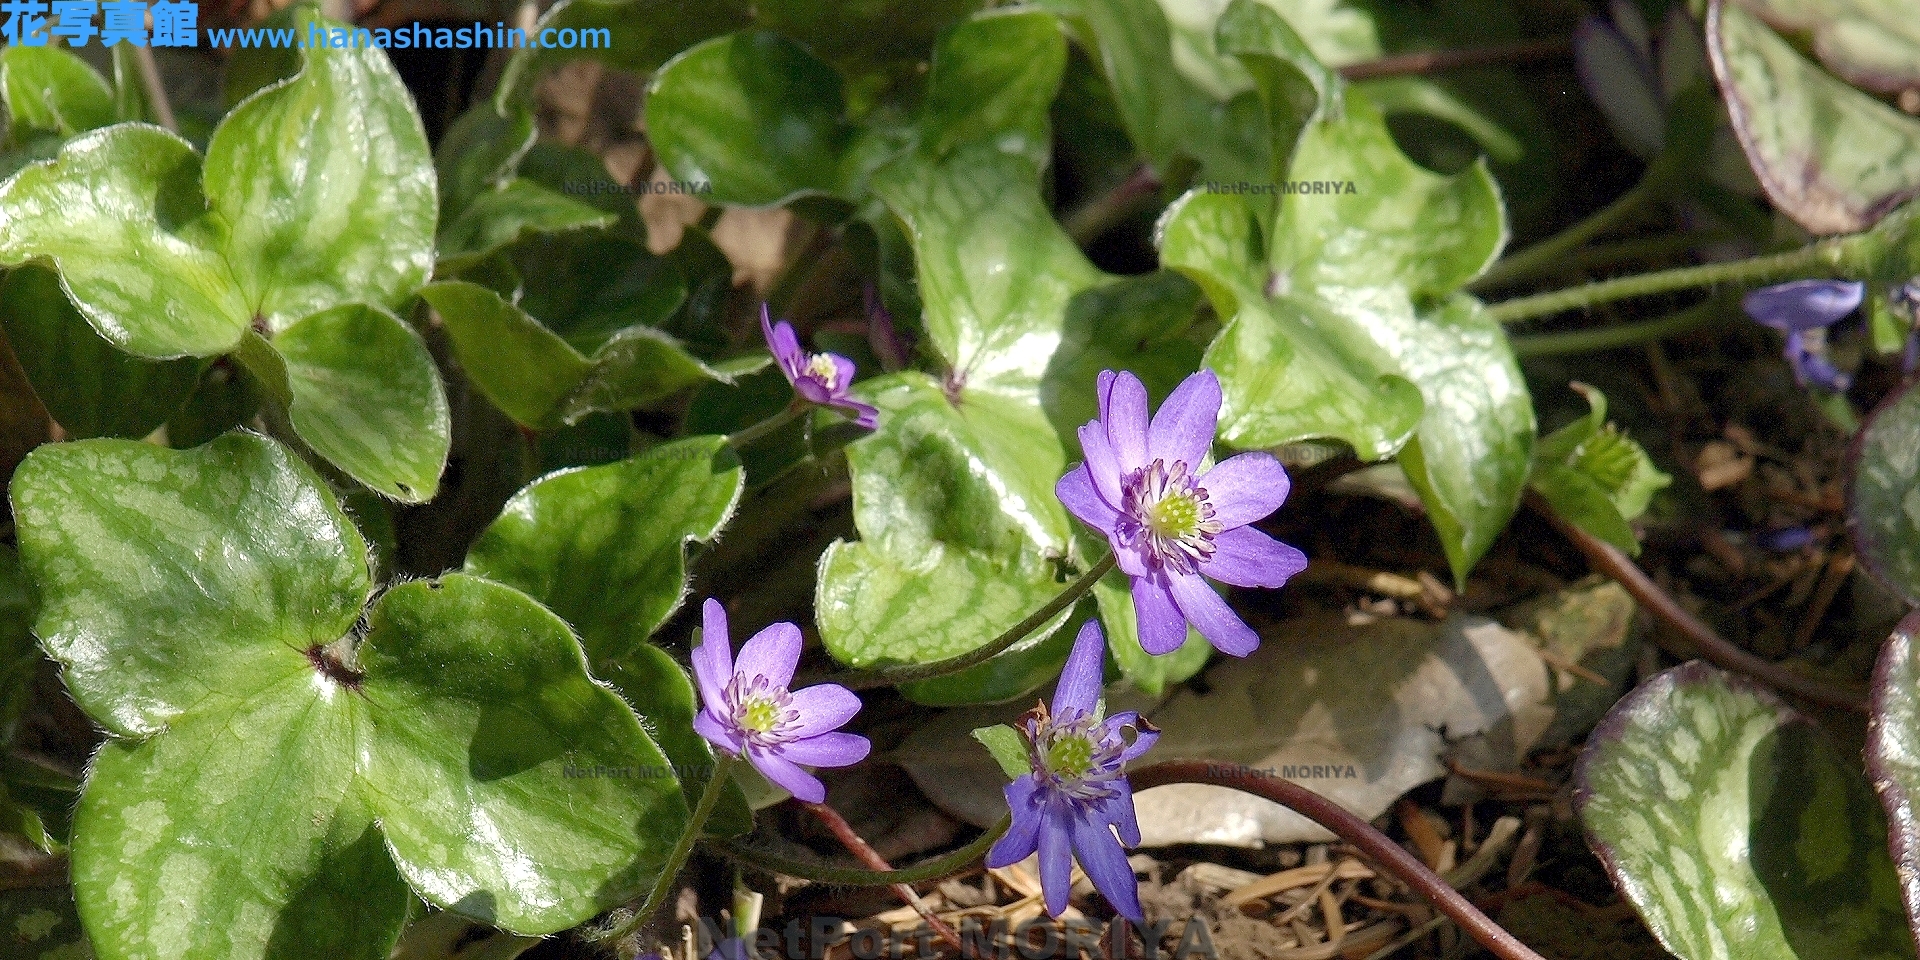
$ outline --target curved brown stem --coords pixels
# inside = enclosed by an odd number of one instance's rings
[[[1617,548],[1601,540],[1556,513],[1544,499],[1531,492],[1527,495],[1529,505],[1548,519],[1584,555],[1593,567],[1619,583],[1651,614],[1692,643],[1697,651],[1678,651],[1677,656],[1697,655],[1721,668],[1753,677],[1771,686],[1818,703],[1864,713],[1868,702],[1864,686],[1837,684],[1793,673],[1732,643],[1679,604],[1674,597],[1652,580],[1634,561]]]
[[[867,868],[879,871],[890,871],[894,868],[864,839],[838,811],[823,803],[817,804],[802,804],[833,833],[837,840]],[[907,883],[892,884],[893,891],[923,919],[943,940],[956,949],[962,949],[961,939],[951,925],[937,916]]]
[[[1329,829],[1421,894],[1469,935],[1502,960],[1545,960],[1482,912],[1432,870],[1368,822],[1327,799],[1295,783],[1248,769],[1196,761],[1178,761],[1155,764],[1129,773],[1134,791],[1175,783],[1200,783],[1240,790],[1283,805]]]

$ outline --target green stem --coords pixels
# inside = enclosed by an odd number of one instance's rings
[[[1725,318],[1724,307],[1720,301],[1711,300],[1661,318],[1647,321],[1581,330],[1513,337],[1511,342],[1516,355],[1523,358],[1541,357],[1606,350],[1645,343],[1676,336],[1712,325]]]
[[[727,436],[726,442],[737,449],[745,447],[777,431],[792,422],[804,413],[807,407],[797,400],[786,408],[762,421]]]
[[[1743,235],[1729,230],[1706,230],[1687,233],[1666,234],[1601,243],[1571,253],[1560,262],[1548,265],[1540,271],[1541,275],[1557,274],[1564,275],[1627,262],[1649,260],[1687,253],[1711,244],[1739,239]]]
[[[1086,595],[1098,580],[1115,567],[1116,557],[1111,552],[1052,599],[986,645],[961,655],[927,663],[880,668],[828,676],[822,679],[856,690],[890,686],[930,679],[959,672],[982,663],[1017,643]]]
[[[1858,275],[1865,272],[1862,260],[1863,242],[1872,234],[1861,235],[1818,242],[1800,249],[1738,261],[1700,265],[1628,276],[1505,301],[1488,307],[1488,315],[1500,323],[1512,323],[1621,300],[1725,283],[1752,284],[1796,279],[1818,274]]]
[[[991,847],[1010,827],[1011,816],[1005,816],[973,842],[949,854],[906,868],[882,871],[835,866],[776,853],[735,840],[719,840],[712,844],[719,852],[741,863],[769,873],[833,884],[855,886],[877,886],[899,884],[915,884],[945,877],[964,869],[983,857]]]
[[[618,941],[630,935],[650,919],[664,903],[673,883],[687,859],[695,842],[700,836],[737,758],[722,753],[717,757],[710,776],[691,816],[639,911],[598,939],[608,942]]]
[[[1638,184],[1606,207],[1555,235],[1500,260],[1469,286],[1476,290],[1500,286],[1556,266],[1590,241],[1630,221],[1642,208],[1662,195],[1666,189],[1665,167],[1656,163]]]

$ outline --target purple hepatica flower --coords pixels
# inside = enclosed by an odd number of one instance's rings
[[[1824,280],[1801,280],[1766,287],[1750,292],[1743,300],[1744,309],[1757,322],[1786,334],[1784,354],[1801,386],[1813,384],[1832,392],[1844,392],[1850,386],[1850,377],[1836,368],[1827,357],[1826,338],[1828,328],[1854,312],[1864,299],[1865,285],[1859,282]]]
[[[846,357],[830,353],[809,354],[801,348],[791,324],[785,321],[773,324],[767,306],[762,304],[761,321],[764,336],[775,360],[800,397],[814,404],[842,409],[854,415],[855,421],[861,428],[872,429],[877,425],[877,409],[849,397],[849,391],[855,372],[855,364]]]
[[[1141,838],[1131,788],[1123,773],[1124,765],[1147,752],[1159,735],[1134,711],[1101,717],[1102,659],[1105,642],[1096,621],[1089,621],[1081,630],[1054,692],[1051,710],[1040,704],[1022,720],[1032,770],[1004,787],[1012,817],[1011,829],[988,851],[986,866],[998,868],[1015,864],[1038,851],[1041,882],[1048,913],[1057,918],[1065,911],[1069,897],[1072,861],[1077,858],[1095,887],[1122,916],[1139,923],[1142,919],[1136,880],[1123,848],[1138,844]],[[1129,729],[1136,733],[1130,743],[1125,737]]]
[[[1202,472],[1199,468],[1213,441],[1222,395],[1217,377],[1209,370],[1201,370],[1177,387],[1149,422],[1145,386],[1129,372],[1102,371],[1098,383],[1100,417],[1078,430],[1086,461],[1058,481],[1057,496],[1078,518],[1106,534],[1121,569],[1130,578],[1142,649],[1154,656],[1171,652],[1184,643],[1190,621],[1219,651],[1243,657],[1257,648],[1259,638],[1206,582],[1206,577],[1237,586],[1278,588],[1308,564],[1302,552],[1249,526],[1282,505],[1291,486],[1284,468],[1268,453],[1244,453]]]
[[[725,611],[717,601],[708,598],[704,603],[702,643],[693,651],[692,661],[703,710],[693,719],[696,732],[731,756],[744,755],[764,776],[804,802],[817,803],[825,799],[824,785],[800,766],[848,767],[864,759],[872,746],[865,737],[835,731],[862,708],[858,695],[837,684],[822,684],[796,691],[787,690],[802,651],[801,631],[792,623],[774,623],[746,642],[736,663],[732,656]]]

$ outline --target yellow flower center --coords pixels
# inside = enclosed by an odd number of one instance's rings
[[[1055,737],[1047,746],[1046,761],[1048,769],[1058,777],[1069,779],[1081,778],[1091,769],[1094,749],[1092,742],[1086,737],[1069,734]]]
[[[781,719],[781,711],[779,706],[772,698],[759,698],[755,697],[743,704],[739,712],[739,720],[742,725],[756,732],[763,733],[771,732]]]
[[[839,374],[838,368],[831,357],[825,354],[814,354],[809,357],[806,368],[806,372],[819,380],[830,390],[839,387],[836,381]]]
[[[1170,494],[1148,506],[1143,519],[1151,532],[1158,537],[1171,540],[1183,539],[1198,533],[1202,518],[1201,503],[1190,491]]]

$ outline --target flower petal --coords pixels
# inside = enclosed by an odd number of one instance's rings
[[[695,731],[702,737],[720,749],[732,755],[738,756],[743,748],[742,740],[736,731],[727,723],[710,711],[703,710],[696,714],[692,724]]]
[[[1215,510],[1214,519],[1230,529],[1265,518],[1284,504],[1290,490],[1290,478],[1278,460],[1266,453],[1255,452],[1240,454],[1218,464],[1197,479],[1207,492],[1207,501]]]
[[[803,739],[818,736],[841,727],[862,708],[862,700],[852,691],[837,684],[819,684],[790,693],[792,706],[800,713],[794,726],[786,730],[787,735],[795,739]]]
[[[1116,793],[1103,801],[1101,814],[1113,824],[1123,845],[1130,847],[1138,845],[1142,840],[1130,783],[1123,778],[1112,783]]]
[[[1117,510],[1123,503],[1120,465],[1107,438],[1106,427],[1099,421],[1091,421],[1078,429],[1078,437],[1081,443],[1085,466],[1096,489],[1109,505]]]
[[[804,366],[804,356],[791,324],[785,321],[773,324],[768,307],[763,303],[761,309],[761,323],[764,337],[771,353],[789,379],[793,379],[795,371]]]
[[[826,385],[812,375],[804,372],[792,379],[792,385],[795,393],[808,402],[813,404],[825,406],[834,404],[837,398]]]
[[[1148,433],[1148,459],[1161,459],[1170,464],[1175,461],[1185,462],[1190,469],[1197,468],[1210,448],[1215,435],[1222,398],[1220,383],[1212,370],[1202,369],[1185,380],[1173,391],[1152,418]]]
[[[787,759],[758,748],[749,748],[747,755],[753,766],[771,782],[784,789],[802,802],[821,803],[825,797],[825,786],[815,777]]]
[[[1780,330],[1808,330],[1830,326],[1853,312],[1864,299],[1865,287],[1864,283],[1827,280],[1800,280],[1765,287],[1748,293],[1743,299],[1743,308],[1756,322]]]
[[[725,700],[724,691],[731,680],[733,671],[727,620],[724,608],[716,599],[708,598],[702,605],[703,624],[701,642],[691,653],[691,661],[703,704],[712,709],[719,710],[724,709]]]
[[[849,733],[830,732],[784,744],[775,750],[777,754],[795,763],[813,767],[845,767],[859,763],[871,752],[871,742],[865,737]]]
[[[1019,862],[1034,853],[1037,847],[1039,828],[1044,818],[1044,806],[1034,800],[1038,786],[1032,773],[1013,780],[1004,787],[1004,795],[1011,813],[1011,824],[1006,834],[993,844],[984,861],[989,868],[1003,868]]]
[[[1106,643],[1097,620],[1089,620],[1080,630],[1068,659],[1059,677],[1051,703],[1051,714],[1061,723],[1069,715],[1091,715],[1097,706],[1103,689],[1102,662]]]
[[[1786,336],[1785,355],[1798,383],[1803,387],[1812,384],[1830,392],[1844,392],[1851,386],[1851,377],[1834,366],[1828,357],[1823,334],[1818,331],[1789,331]]]
[[[1214,554],[1199,565],[1200,572],[1208,578],[1236,586],[1278,588],[1307,566],[1308,560],[1301,551],[1251,526],[1241,526],[1224,531],[1213,538]]]
[[[1110,534],[1118,522],[1118,512],[1096,491],[1088,466],[1084,463],[1067,472],[1056,484],[1056,496],[1075,517],[1102,533]]]
[[[871,430],[877,427],[878,412],[875,407],[849,398],[841,398],[833,401],[831,405],[837,408],[853,413],[856,425],[863,429]]]
[[[1072,825],[1072,844],[1080,864],[1094,886],[1122,916],[1137,922],[1142,919],[1138,895],[1138,881],[1122,847],[1106,821],[1088,817],[1076,817]]]
[[[1038,851],[1039,869],[1044,898],[1049,915],[1057,918],[1065,911],[1070,896],[1072,855],[1069,823],[1062,821],[1071,818],[1060,816],[1064,811],[1051,804],[1047,804],[1039,828]]]
[[[1244,657],[1258,647],[1259,637],[1198,574],[1173,574],[1169,576],[1172,596],[1179,609],[1215,648],[1232,656]]]
[[[1120,371],[1114,378],[1107,407],[1103,412],[1102,421],[1122,476],[1147,465],[1148,395],[1142,382],[1130,372]]]
[[[1162,577],[1149,576],[1133,578],[1131,584],[1140,642],[1144,651],[1152,655],[1163,655],[1179,648],[1187,638],[1187,620],[1178,608]]]
[[[1665,107],[1651,64],[1622,32],[1594,16],[1586,16],[1577,24],[1573,37],[1576,72],[1592,100],[1628,148],[1643,159],[1656,155],[1665,138]]]
[[[803,642],[799,628],[791,622],[779,622],[768,626],[753,636],[742,648],[734,666],[736,674],[746,678],[765,677],[772,686],[784,688],[790,683],[802,652]]]
[[[1124,739],[1126,728],[1131,727],[1135,730],[1134,738],[1119,757],[1122,764],[1130,762],[1147,752],[1157,740],[1160,734],[1157,730],[1148,729],[1141,721],[1137,711],[1124,711],[1106,719],[1103,726],[1103,732],[1107,737]]]

